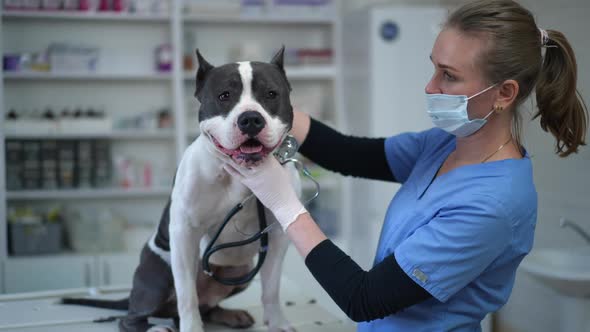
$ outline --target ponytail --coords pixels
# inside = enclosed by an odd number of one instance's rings
[[[536,98],[538,110],[532,119],[540,117],[540,125],[543,130],[552,134],[556,139],[555,151],[561,157],[565,157],[573,153],[577,153],[579,147],[585,145],[585,141],[588,117],[587,108],[581,96],[576,88],[577,76],[577,65],[573,50],[565,37],[560,31],[548,30],[544,58],[536,86]]]

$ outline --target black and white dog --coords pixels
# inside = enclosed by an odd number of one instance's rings
[[[203,331],[203,319],[239,328],[251,326],[255,321],[246,311],[222,309],[219,305],[220,301],[245,289],[248,285],[232,286],[224,285],[203,273],[200,261],[205,247],[228,211],[252,193],[246,187],[226,173],[221,162],[214,154],[220,151],[246,166],[254,165],[265,158],[274,158],[272,153],[280,144],[292,125],[293,113],[289,95],[291,90],[283,65],[283,47],[269,63],[257,62],[238,62],[215,67],[208,63],[197,50],[199,68],[196,77],[196,98],[200,101],[199,118],[201,135],[187,148],[178,167],[170,200],[163,213],[157,230],[142,250],[140,263],[135,272],[130,298],[119,301],[109,301],[86,299],[65,299],[64,303],[125,309],[129,312],[119,323],[120,331],[168,331],[166,327],[154,326],[148,323],[148,317],[174,318],[181,332]],[[269,247],[266,260],[261,270],[263,318],[270,331],[295,331],[284,316],[279,300],[281,269],[288,242],[280,227],[274,227],[269,235]],[[253,259],[259,251],[258,241],[246,246],[222,250],[211,255],[212,272],[219,277],[237,277],[247,274],[253,267]],[[256,200],[249,200],[235,217],[235,227],[227,227],[220,236],[218,243],[242,240],[259,230]],[[294,167],[290,167],[295,188],[300,192],[300,180]],[[274,216],[266,210],[268,222],[274,222]]]

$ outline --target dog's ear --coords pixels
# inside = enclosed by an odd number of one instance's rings
[[[199,67],[196,76],[196,90],[194,96],[200,100],[199,96],[202,89],[204,85],[205,80],[208,74],[214,67],[208,62],[204,58],[200,53],[198,49],[196,49],[196,53],[199,65]]]
[[[270,62],[272,64],[278,67],[281,72],[284,76],[288,86],[290,92],[291,90],[291,86],[286,76],[286,72],[284,68],[284,55],[285,47],[283,44],[282,46],[279,50],[273,57]]]
[[[284,55],[285,47],[283,44],[282,46],[276,54],[275,54],[270,62],[270,63],[275,65],[279,67],[281,71],[285,72],[284,71]]]

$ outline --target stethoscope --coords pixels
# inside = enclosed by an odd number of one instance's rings
[[[222,284],[235,286],[247,283],[253,279],[263,265],[268,249],[268,232],[276,225],[276,221],[267,226],[264,208],[261,202],[257,199],[257,210],[260,230],[244,240],[215,245],[215,243],[223,230],[232,218],[243,208],[246,203],[255,196],[251,194],[231,209],[205,249],[202,259],[202,266],[204,273],[211,277]],[[259,257],[256,266],[248,273],[239,277],[229,278],[225,278],[215,275],[211,270],[209,262],[210,256],[214,253],[220,250],[235,247],[247,245],[260,239]],[[313,196],[304,203],[306,205],[319,196],[320,186],[318,182],[313,178],[308,170],[302,162],[294,157],[299,147],[297,142],[294,137],[290,135],[286,135],[281,145],[274,153],[274,155],[282,165],[292,162],[298,171],[308,178],[314,183],[316,190]],[[234,223],[234,225],[237,231],[244,235],[248,235],[240,231]]]

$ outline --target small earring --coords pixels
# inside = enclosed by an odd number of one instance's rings
[[[494,107],[494,111],[499,112],[503,110],[503,107],[499,105],[495,105]]]

